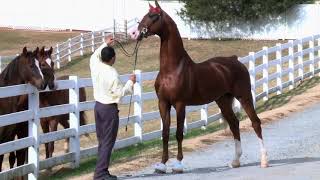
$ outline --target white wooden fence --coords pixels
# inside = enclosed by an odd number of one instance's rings
[[[137,19],[133,19],[129,21],[125,20],[123,24],[119,24],[115,20],[112,27],[98,31],[93,32],[83,33],[75,37],[71,38],[66,41],[62,43],[57,43],[55,47],[53,47],[53,59],[55,63],[57,69],[59,69],[68,62],[69,62],[75,57],[79,56],[83,56],[85,53],[94,52],[95,49],[104,42],[104,37],[111,35],[116,37],[117,41],[124,42],[128,41],[128,29],[129,29],[136,25]],[[0,56],[0,73],[6,66],[8,64],[18,55],[13,55],[11,56]]]
[[[91,101],[83,102],[79,102],[79,88],[92,86],[91,79],[87,78],[80,79],[72,75],[69,80],[62,80],[58,81],[58,90],[69,89],[70,97],[69,104],[55,106],[43,108],[39,108],[39,91],[30,85],[21,85],[5,87],[0,87],[0,98],[15,96],[25,94],[29,94],[29,110],[0,116],[0,127],[21,122],[29,121],[29,137],[2,144],[0,144],[0,154],[10,153],[9,152],[28,147],[29,158],[28,159],[28,164],[5,171],[0,174],[0,179],[9,179],[14,176],[28,174],[30,179],[36,179],[40,170],[66,163],[71,162],[74,168],[78,166],[80,159],[97,154],[97,146],[84,149],[80,149],[79,139],[82,134],[95,132],[95,123],[79,127],[79,112],[93,109],[95,102]],[[298,81],[311,77],[320,72],[320,34],[292,41],[269,48],[265,47],[256,53],[252,52],[247,56],[238,59],[249,67],[252,91],[255,103],[262,98],[266,101],[270,94],[279,94],[285,90],[294,88]],[[161,137],[162,129],[147,133],[143,133],[143,127],[145,122],[160,118],[159,111],[147,112],[143,112],[142,105],[144,101],[157,99],[155,92],[144,92],[142,85],[143,81],[154,80],[158,72],[149,72],[143,73],[137,69],[137,82],[134,87],[134,94],[133,98],[134,106],[134,114],[130,117],[129,124],[134,124],[134,136],[116,142],[115,149],[121,148]],[[70,128],[46,134],[39,134],[39,127],[40,118],[51,116],[70,113]],[[44,160],[39,161],[39,152],[38,147],[42,144],[60,139],[70,138],[70,152]],[[221,113],[211,114],[208,113],[208,108],[216,103],[211,103],[206,105],[187,107],[186,113],[198,111],[201,115],[200,119],[191,123],[185,123],[185,131],[191,129],[201,127],[222,118]],[[120,128],[126,125],[127,118],[124,117],[120,119]],[[127,96],[122,99],[122,104],[128,104],[131,97]],[[124,82],[129,79],[129,75],[122,75],[120,80]],[[240,105],[237,101],[234,108],[236,112],[240,110]],[[175,132],[176,128],[172,127],[170,132]],[[172,110],[172,116],[176,112]]]

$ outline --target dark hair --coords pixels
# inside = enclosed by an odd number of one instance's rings
[[[101,51],[101,60],[104,62],[108,62],[115,56],[115,52],[113,48],[111,47],[104,47]]]

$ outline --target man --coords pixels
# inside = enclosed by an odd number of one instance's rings
[[[90,59],[90,67],[92,80],[93,84],[93,88],[94,98],[96,102],[94,109],[95,118],[96,126],[96,132],[98,140],[98,157],[94,177],[95,180],[117,179],[117,177],[110,174],[108,170],[109,166],[112,149],[115,143],[118,130],[119,122],[119,111],[117,105],[122,97],[127,94],[132,93],[133,89],[133,85],[136,80],[135,74],[131,75],[124,87],[119,80],[119,76],[115,68],[111,67],[115,62],[116,58],[114,49],[109,46],[113,43],[113,39],[111,37],[107,37],[104,42],[93,54]]]

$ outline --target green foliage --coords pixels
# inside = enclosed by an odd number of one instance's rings
[[[245,23],[252,22],[258,19],[263,18],[275,18],[280,14],[284,12],[295,5],[303,3],[313,3],[315,0],[180,0],[185,3],[185,7],[181,10],[180,14],[184,19],[194,21],[196,22],[213,23],[216,25],[222,25],[222,26],[226,24],[235,25],[239,23]]]

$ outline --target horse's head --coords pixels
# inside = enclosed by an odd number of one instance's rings
[[[23,52],[17,57],[19,58],[18,63],[18,67],[19,75],[25,83],[29,83],[41,90],[45,89],[45,84],[42,72],[41,71],[39,65],[39,60],[38,62],[35,58],[35,54],[32,52],[30,50],[29,52],[25,46],[23,49]]]
[[[38,60],[40,65],[40,68],[44,76],[45,84],[45,86],[49,85],[49,89],[56,89],[55,78],[54,73],[54,62],[53,62],[51,57],[53,50],[52,46],[49,50],[45,50],[45,49],[43,46],[40,51],[38,47],[37,48],[34,52],[36,60]]]
[[[155,0],[156,7],[153,7],[149,2],[149,11],[143,18],[136,29],[133,30],[130,34],[132,38],[139,41],[143,39],[141,38],[146,38],[149,36],[157,34],[157,35],[161,34],[162,24],[163,20],[163,16],[165,15],[164,11],[162,10],[158,2]]]

